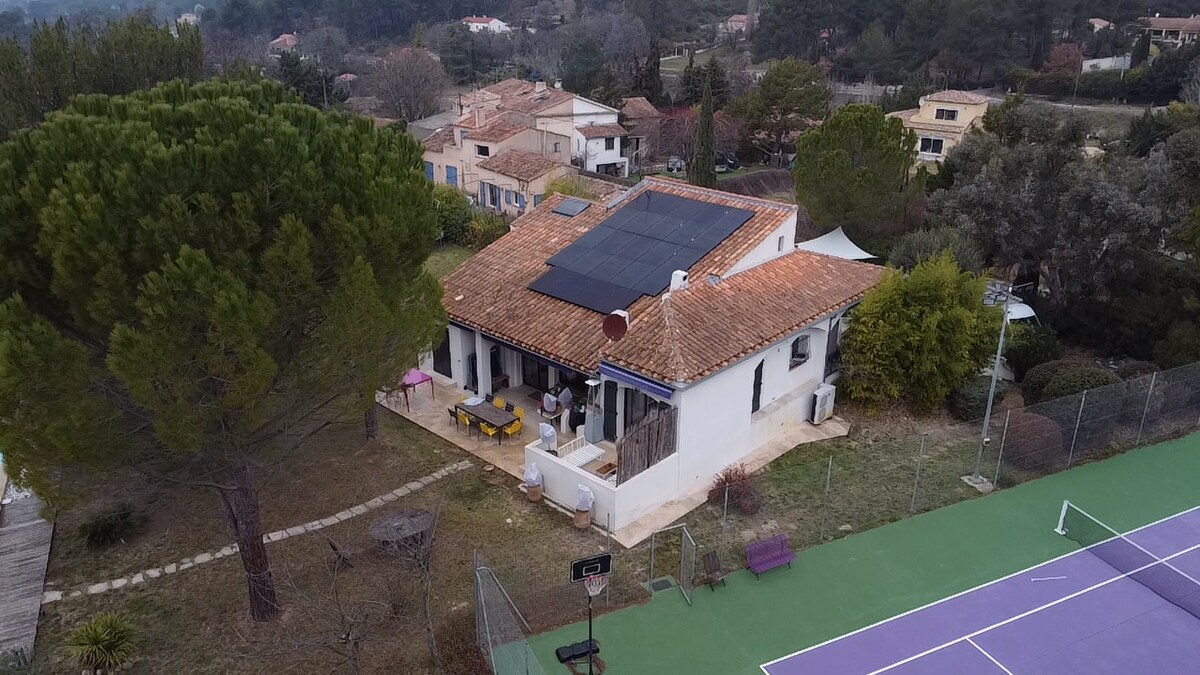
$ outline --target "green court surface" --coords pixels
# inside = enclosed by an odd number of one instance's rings
[[[649,603],[600,616],[595,622],[595,636],[601,645],[601,655],[611,675],[678,673],[701,674],[761,674],[758,665],[1075,550],[1076,544],[1052,532],[1063,499],[1069,499],[1123,532],[1200,504],[1200,434],[1192,436],[1135,451],[921,515],[800,552],[794,566],[766,572],[759,581],[744,569],[730,576],[727,588],[696,588],[693,606],[688,606],[677,588],[657,593]],[[546,673],[568,672],[554,660],[554,648],[586,638],[586,624],[575,624],[529,640]],[[697,541],[698,551],[705,551],[705,541]]]

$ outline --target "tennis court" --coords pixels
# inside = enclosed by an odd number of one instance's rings
[[[1054,560],[764,665],[767,675],[830,674],[986,673],[1017,675],[1049,673],[1195,673],[1200,658],[1200,546],[1200,510],[1192,509],[1121,536],[1079,506],[1064,503],[1059,532],[1086,547]]]
[[[1065,497],[1114,528],[1192,576],[1200,578],[1200,550],[1184,552],[1200,542],[1200,509],[1194,476],[1200,475],[1200,434],[1123,454],[799,552],[793,569],[772,570],[758,579],[744,570],[728,577],[728,588],[698,589],[689,606],[678,591],[656,593],[648,604],[599,616],[595,632],[610,671],[631,674],[676,672],[730,674],[769,673],[868,673],[896,664],[889,673],[961,672],[1005,673],[970,644],[975,641],[1016,675],[1041,672],[1172,672],[1170,665],[1129,669],[1116,653],[1156,655],[1179,668],[1179,660],[1192,667],[1200,660],[1200,623],[1136,580],[1122,579],[1122,572],[1054,529]],[[530,638],[529,645],[547,672],[555,672],[554,648],[585,638],[587,626],[576,624]],[[1136,621],[1122,622],[1112,612],[1124,606]],[[1151,641],[1137,635],[1133,628],[1154,633]],[[1071,658],[1088,659],[1084,665],[1072,666]],[[1045,624],[1070,632],[1051,634]],[[829,657],[832,665],[806,660]]]

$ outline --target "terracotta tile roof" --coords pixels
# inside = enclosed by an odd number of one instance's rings
[[[918,131],[926,131],[938,133],[962,134],[970,125],[961,125],[949,124],[938,122],[933,122],[915,118],[920,109],[911,109],[889,113],[889,116],[896,117],[902,120],[904,127]]]
[[[497,19],[491,17],[485,16],[471,16],[463,18],[462,22],[467,23],[487,24],[493,21],[496,21]]]
[[[468,132],[467,139],[485,142],[499,142],[511,137],[529,128],[525,125],[505,118],[500,118],[491,121],[482,126]]]
[[[453,127],[444,127],[435,131],[423,139],[422,142],[425,150],[435,152],[442,152],[446,145],[454,146],[455,136]]]
[[[621,110],[627,118],[632,119],[654,118],[661,117],[663,114],[644,97],[631,97],[623,100]]]
[[[537,83],[516,79],[507,79],[463,96],[464,105],[470,106],[478,102],[495,102],[500,110],[533,114],[558,105],[574,98],[575,94],[549,86],[542,91],[537,91]]]
[[[587,139],[593,139],[626,136],[629,133],[620,124],[589,124],[589,125],[577,127],[577,130]]]
[[[528,285],[547,270],[546,260],[581,236],[626,202],[646,190],[754,211],[754,216],[689,270],[692,279],[705,279],[709,274],[724,275],[772,232],[796,214],[796,206],[704,189],[665,179],[651,178],[639,184],[609,205],[595,204],[573,218],[553,213],[553,208],[566,197],[554,195],[516,221],[512,231],[443,278],[445,305],[452,320],[581,371],[596,372],[601,351],[608,342],[601,331],[602,314],[528,289]],[[635,323],[660,303],[658,297],[643,297],[628,308]]]
[[[965,104],[973,104],[986,103],[990,101],[989,96],[958,90],[944,90],[944,91],[928,94],[922,98],[928,101],[952,103]]]
[[[509,150],[477,163],[477,167],[527,182],[531,181],[563,165],[550,159],[531,153],[519,150]]]
[[[1150,29],[1159,30],[1177,30],[1187,32],[1196,32],[1200,31],[1200,15],[1196,15],[1189,17],[1141,17],[1138,21],[1147,25]]]
[[[694,383],[809,326],[824,317],[855,302],[877,283],[886,268],[798,250],[725,278],[692,278],[688,287],[661,297],[644,309],[642,316],[631,313],[631,327],[625,338],[604,348],[602,359],[669,384]]]

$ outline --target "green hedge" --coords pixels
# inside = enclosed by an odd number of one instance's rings
[[[1101,99],[1105,100],[1129,98],[1145,75],[1146,68],[1138,68],[1125,71],[1123,78],[1121,70],[1111,70],[1088,72],[1078,76],[1078,91],[1075,90],[1076,80],[1075,74],[1062,72],[1044,73],[1022,68],[1016,68],[1009,71],[1006,77],[1006,83],[1015,90],[1054,97],[1069,97],[1076,93],[1080,98]]]
[[[961,420],[972,421],[982,418],[985,413],[991,382],[991,376],[981,376],[974,377],[954,392],[948,402],[948,408],[951,413]],[[1006,396],[1008,389],[1008,384],[1002,381],[998,381],[993,404],[998,404]]]
[[[1042,392],[1042,400],[1051,400],[1073,395],[1081,392],[1120,383],[1121,379],[1113,373],[1100,367],[1087,365],[1072,365],[1057,372],[1050,380]]]
[[[1005,350],[1005,357],[1014,374],[1016,381],[1022,382],[1031,369],[1041,364],[1059,359],[1062,354],[1062,348],[1054,331],[1045,325],[1030,330],[1019,325],[1010,326],[1013,335]]]
[[[1043,391],[1054,377],[1061,371],[1075,365],[1069,362],[1057,360],[1042,363],[1029,369],[1022,381],[1021,387],[1026,405],[1034,404],[1044,400]]]

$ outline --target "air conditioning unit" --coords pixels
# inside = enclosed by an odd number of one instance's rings
[[[836,387],[829,384],[820,384],[813,393],[813,402],[810,420],[812,424],[817,425],[832,417],[835,399]]]

